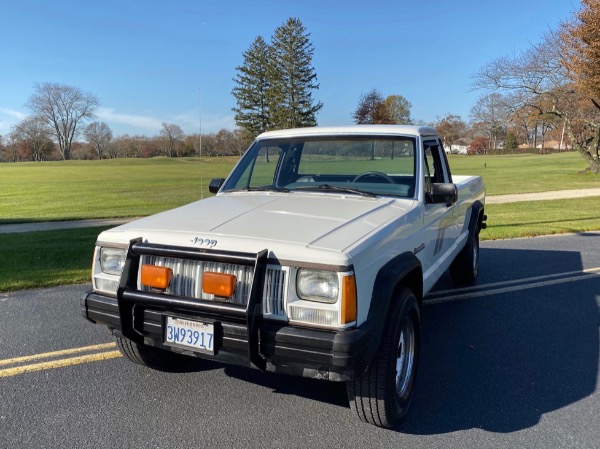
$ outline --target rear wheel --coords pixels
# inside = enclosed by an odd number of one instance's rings
[[[469,236],[469,240],[461,252],[457,256],[450,266],[450,273],[453,279],[456,283],[465,285],[474,283],[478,274],[479,258],[479,254],[480,250],[479,245],[479,230],[477,229],[473,234]]]
[[[125,338],[120,337],[116,337],[117,346],[121,353],[129,360],[137,364],[149,367],[154,369],[163,371],[168,370],[176,370],[181,368],[191,361],[190,357],[150,346],[139,344]]]
[[[391,305],[378,353],[369,366],[361,375],[347,382],[347,391],[351,408],[361,420],[381,427],[392,428],[396,426],[405,415],[409,408],[414,388],[420,349],[420,329],[419,312],[417,300],[412,291],[405,288],[393,301]]]

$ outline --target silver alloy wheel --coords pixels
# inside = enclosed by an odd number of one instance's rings
[[[407,316],[402,323],[402,327],[400,332],[396,364],[396,392],[399,397],[404,396],[410,385],[414,366],[415,346],[415,333],[413,321]]]

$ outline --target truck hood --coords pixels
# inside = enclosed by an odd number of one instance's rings
[[[396,219],[414,206],[414,201],[385,198],[375,198],[346,195],[314,193],[240,193],[220,195],[132,222],[104,233],[98,240],[104,240],[105,234],[126,233],[128,238],[141,237],[155,243],[166,243],[181,246],[193,246],[206,239],[216,240],[215,249],[246,251],[239,246],[239,241],[245,242],[245,247],[253,240],[257,246],[276,248],[278,242],[328,250],[342,251],[391,220]]]

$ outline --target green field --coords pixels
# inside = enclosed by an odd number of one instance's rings
[[[569,152],[549,155],[534,155],[530,154],[502,156],[464,156],[450,155],[449,161],[453,175],[478,175],[483,177],[488,195],[493,195],[527,193],[574,189],[596,188],[600,187],[600,176],[589,174],[579,174],[588,166],[578,153]]]
[[[236,158],[188,158],[184,159],[155,158],[151,159],[118,159],[114,160],[0,164],[0,223],[11,223],[96,218],[131,217],[144,216],[185,204],[209,195],[207,186],[211,178],[227,176],[235,162]],[[586,167],[584,162],[576,152],[551,155],[487,156],[450,156],[450,163],[454,174],[469,174],[480,175],[484,178],[488,195],[535,192],[592,187],[600,187],[600,176],[577,174]]]
[[[487,227],[480,235],[482,240],[504,239],[566,233],[571,233],[600,230],[600,209],[594,205],[600,202],[598,197],[576,199],[524,202],[486,205],[486,212],[488,216]]]
[[[208,184],[211,178],[226,176],[236,162],[235,158],[176,159],[156,158],[146,159],[0,164],[0,224],[75,219],[143,216],[182,205],[209,195]],[[0,292],[84,282],[89,282],[92,253],[96,236],[104,227],[16,234],[0,234]],[[586,165],[577,153],[563,153],[554,155],[487,156],[450,156],[450,163],[454,174],[482,175],[489,195],[600,187],[600,176],[579,173]],[[579,232],[600,229],[600,212],[596,206],[597,198],[545,201],[487,205],[488,228],[480,234],[483,240],[522,237],[569,232]]]
[[[226,176],[237,159],[232,158],[172,159],[168,158],[147,159],[118,159],[114,160],[0,164],[0,224],[27,222],[98,218],[129,217],[144,216],[192,202],[208,195],[208,184],[211,178]]]
[[[0,234],[0,292],[12,291],[78,283],[91,282],[91,268],[94,246],[97,235],[106,228],[90,228],[10,234]]]

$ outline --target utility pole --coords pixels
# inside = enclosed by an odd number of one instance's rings
[[[199,88],[199,138],[199,155],[201,158],[202,154],[202,124],[201,103],[201,89]]]

